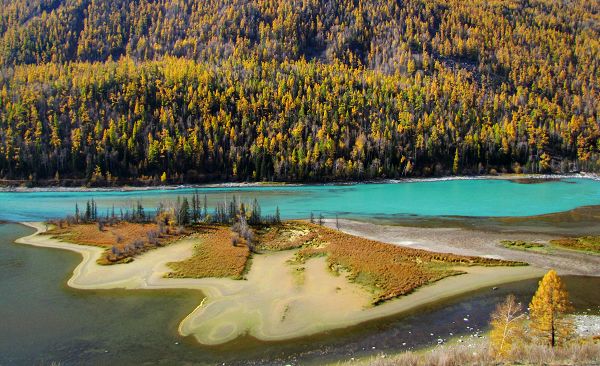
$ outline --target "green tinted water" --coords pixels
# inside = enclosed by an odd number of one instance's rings
[[[151,364],[177,365],[186,364],[320,364],[325,361],[363,357],[381,352],[394,352],[436,343],[438,338],[448,338],[449,333],[466,335],[485,328],[494,307],[507,293],[515,293],[523,301],[528,301],[536,287],[536,281],[525,281],[503,286],[497,291],[486,289],[427,306],[411,313],[374,321],[358,326],[285,342],[267,343],[245,337],[219,347],[204,347],[189,339],[178,337],[177,324],[201,301],[201,294],[195,291],[132,290],[84,291],[67,288],[65,282],[80,259],[79,255],[72,252],[13,244],[14,239],[32,233],[31,229],[15,224],[1,224],[0,229],[0,360],[0,365],[48,365],[55,361],[62,365]],[[578,309],[596,308],[600,302],[600,293],[588,290],[600,287],[600,278],[567,277],[567,284]],[[468,326],[462,319],[469,316]]]

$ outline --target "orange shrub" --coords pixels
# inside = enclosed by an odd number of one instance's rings
[[[158,228],[156,224],[152,223],[137,223],[122,222],[112,225],[106,225],[100,230],[97,224],[77,224],[50,230],[46,233],[58,239],[73,243],[78,244],[102,247],[107,249],[103,256],[98,262],[100,264],[111,264],[131,261],[135,255],[139,254],[153,248],[166,245],[181,237],[181,234],[163,234],[157,237],[157,243],[149,243],[148,236],[149,232],[158,232]],[[130,245],[135,242],[140,242],[137,247]]]
[[[312,232],[317,234],[320,242],[325,244],[320,247],[310,246],[300,249],[296,257],[301,261],[307,258],[319,255],[327,255],[330,268],[335,272],[347,271],[349,279],[361,284],[372,290],[374,294],[373,305],[411,292],[417,288],[449,276],[464,273],[451,267],[458,265],[466,266],[475,265],[522,265],[523,263],[468,256],[430,252],[424,250],[402,247],[354,236],[321,226],[306,224]]]
[[[183,261],[168,263],[168,266],[174,271],[167,274],[167,277],[176,278],[230,277],[236,279],[241,279],[245,271],[250,252],[248,246],[242,243],[235,246],[232,245],[232,232],[228,227],[220,226],[212,226],[206,225],[198,228],[198,232],[192,235],[192,238],[197,239],[197,243],[194,249],[194,253],[192,257]]]

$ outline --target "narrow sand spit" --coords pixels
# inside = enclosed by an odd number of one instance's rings
[[[546,242],[559,237],[546,234],[495,232],[457,228],[426,228],[375,224],[359,221],[339,219],[339,230],[349,234],[401,246],[405,246],[437,252],[443,252],[461,255],[468,255],[525,262],[535,267],[547,269],[555,269],[561,275],[577,275],[600,276],[600,256],[596,256],[572,251],[555,249],[555,253],[542,253],[505,248],[500,244],[501,240],[518,240]],[[336,226],[335,220],[326,220],[325,225],[332,227]]]
[[[246,280],[238,280],[211,278],[197,279],[181,279],[163,278],[169,270],[165,263],[185,259],[192,255],[194,240],[184,239],[168,246],[145,253],[131,263],[101,266],[96,263],[103,250],[99,248],[67,243],[39,234],[46,230],[41,223],[26,223],[38,230],[35,234],[18,239],[18,243],[69,250],[81,253],[83,261],[77,266],[68,282],[69,286],[80,289],[107,289],[116,288],[139,289],[182,288],[201,290],[206,296],[200,305],[180,323],[179,331],[183,336],[192,335],[202,344],[213,345],[224,343],[244,334],[248,334],[262,340],[283,340],[312,334],[326,330],[354,325],[365,321],[398,313],[445,298],[484,287],[490,287],[502,283],[540,276],[544,272],[534,267],[472,267],[462,268],[468,274],[446,278],[435,283],[421,288],[411,294],[375,307],[369,307],[371,295],[360,286],[350,283],[342,276],[334,276],[328,270],[324,258],[311,259],[302,265],[292,265],[286,262],[294,256],[295,251],[285,251],[254,256],[251,269]]]

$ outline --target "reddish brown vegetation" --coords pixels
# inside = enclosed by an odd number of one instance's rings
[[[96,224],[87,223],[64,226],[51,229],[46,233],[62,240],[78,244],[102,247],[107,249],[103,256],[98,261],[99,264],[108,264],[128,262],[132,260],[134,256],[156,247],[166,245],[181,237],[181,233],[167,232],[159,233],[157,225],[152,223],[135,223],[122,222],[112,225],[105,225],[101,227]]]
[[[301,262],[311,257],[326,256],[332,272],[347,272],[348,278],[369,288],[374,294],[374,304],[407,294],[419,287],[452,275],[465,273],[453,267],[460,266],[483,265],[489,266],[502,265],[522,265],[522,263],[485,258],[432,252],[392,245],[351,235],[321,226],[300,221],[289,221],[279,225],[264,228],[258,232],[259,248],[269,250],[282,250],[300,248],[295,258]]]
[[[371,289],[374,293],[373,303],[376,304],[406,294],[423,285],[434,282],[448,276],[464,273],[451,267],[458,265],[462,266],[481,265],[491,266],[500,265],[522,265],[522,263],[485,258],[438,253],[392,245],[347,234],[331,229],[315,225],[305,224],[318,238],[298,251],[297,259],[301,261],[313,256],[327,255],[330,268],[336,272],[347,271],[350,279]]]
[[[244,273],[250,253],[249,247],[240,241],[236,246],[232,246],[232,232],[229,227],[221,226],[204,225],[197,228],[198,232],[190,237],[198,240],[194,250],[194,255],[190,258],[180,262],[172,262],[167,265],[174,271],[167,275],[168,277],[179,278],[225,277],[240,279]]]
[[[373,304],[406,294],[423,285],[464,272],[452,267],[478,265],[521,265],[522,263],[475,257],[438,253],[392,245],[347,234],[321,226],[300,221],[291,221],[280,224],[262,227],[256,234],[257,249],[262,250],[282,250],[300,248],[295,259],[301,262],[313,256],[326,256],[330,269],[337,273],[345,272],[350,279],[374,291]],[[192,258],[168,264],[173,271],[167,277],[189,278],[218,277],[242,278],[247,268],[251,252],[244,239],[238,236],[232,241],[233,233],[229,227],[213,225],[194,226],[190,239],[197,241]],[[106,227],[100,232],[96,225],[88,224],[75,225],[62,229],[55,229],[49,232],[62,239],[82,244],[93,245],[109,248],[103,259],[107,264],[131,260],[132,256],[153,247],[148,241],[148,233],[154,233],[157,228],[155,224],[137,224],[122,223]],[[166,234],[160,236],[156,245],[162,245],[182,236]],[[128,242],[144,239],[144,244],[133,247]],[[114,256],[114,248],[120,245],[120,256]]]

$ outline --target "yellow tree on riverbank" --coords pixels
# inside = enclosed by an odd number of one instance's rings
[[[530,304],[531,327],[533,334],[543,342],[553,347],[564,343],[573,332],[573,326],[571,321],[564,316],[573,309],[572,308],[565,285],[554,270],[550,270],[539,283],[539,286]]]
[[[521,339],[523,328],[523,322],[524,316],[521,303],[517,303],[515,296],[511,294],[506,298],[504,302],[498,305],[491,317],[491,328],[490,336],[492,353],[499,357],[505,357],[510,351],[517,340]]]

